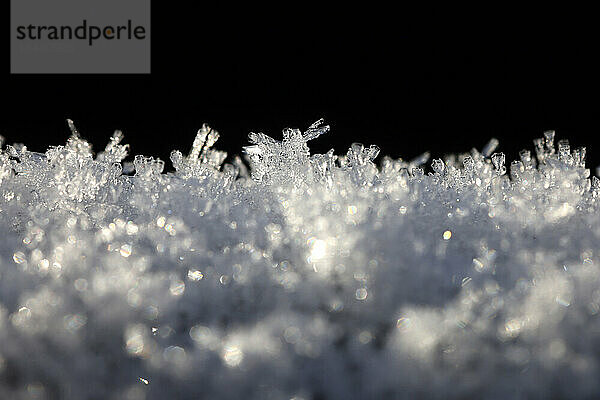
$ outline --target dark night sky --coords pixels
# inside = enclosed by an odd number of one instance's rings
[[[538,24],[480,20],[477,24],[425,22],[411,27],[399,21],[383,21],[377,15],[296,20],[238,18],[207,10],[201,13],[154,2],[152,26],[152,74],[147,76],[57,75],[9,76],[8,48],[4,54],[0,86],[5,103],[0,110],[0,132],[11,142],[22,141],[35,150],[43,150],[47,145],[64,143],[68,135],[65,118],[73,118],[84,136],[93,141],[96,149],[103,147],[114,129],[122,129],[134,152],[166,158],[173,147],[187,151],[200,124],[207,122],[223,134],[217,147],[238,154],[249,131],[261,131],[279,138],[281,129],[287,126],[304,128],[322,116],[333,130],[310,147],[319,152],[334,147],[341,153],[354,141],[380,145],[383,154],[411,158],[429,149],[438,157],[449,151],[467,151],[474,146],[481,148],[491,136],[496,136],[510,159],[548,128],[557,130],[557,138],[570,138],[573,146],[587,145],[594,167],[600,163],[600,146],[596,149],[596,129],[600,125],[597,32],[593,25],[582,23],[575,27],[552,20]]]

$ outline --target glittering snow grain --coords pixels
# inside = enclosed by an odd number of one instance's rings
[[[310,154],[306,143],[329,130],[318,121],[305,132],[286,128],[281,142],[262,134],[250,134],[251,145],[244,148],[250,169],[238,158],[223,166],[226,154],[212,148],[220,135],[206,125],[198,133],[188,157],[175,150],[170,157],[175,173],[163,173],[164,161],[137,155],[132,164],[123,161],[129,152],[117,131],[104,151],[96,155],[70,122],[72,134],[66,145],[50,148],[45,154],[30,152],[23,145],[4,146],[0,159],[0,398],[131,399],[216,399],[517,398],[591,398],[600,396],[600,181],[585,168],[585,149],[572,150],[565,140],[555,146],[553,131],[534,141],[536,156],[525,150],[507,169],[504,153],[494,153],[499,141],[492,140],[484,149],[431,162],[432,173],[424,173],[428,154],[409,162],[384,158],[377,168],[378,147],[353,144],[345,155]]]

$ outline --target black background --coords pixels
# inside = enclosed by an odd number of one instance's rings
[[[48,145],[63,144],[69,133],[64,119],[74,119],[82,135],[92,141],[96,150],[102,149],[113,130],[122,129],[135,154],[155,155],[167,160],[171,149],[187,150],[203,121],[222,133],[218,146],[232,154],[239,153],[250,131],[261,131],[280,139],[281,129],[288,126],[304,128],[323,116],[333,130],[310,145],[314,151],[323,152],[332,147],[342,154],[352,142],[380,145],[383,154],[409,159],[429,149],[435,157],[482,147],[492,137],[497,137],[510,159],[546,129],[556,129],[558,138],[569,138],[573,146],[587,145],[591,168],[600,164],[600,147],[595,133],[599,123],[598,30],[593,23],[532,16],[520,21],[504,18],[477,17],[469,21],[454,22],[442,12],[430,12],[416,24],[410,14],[400,19],[383,9],[368,13],[358,10],[350,17],[343,13],[300,17],[290,11],[259,18],[243,10],[220,11],[154,2],[152,16],[152,75],[10,75],[7,27],[0,86],[4,105],[0,109],[0,132],[10,142],[25,142],[31,150],[43,151]]]

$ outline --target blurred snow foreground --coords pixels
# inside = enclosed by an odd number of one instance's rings
[[[198,133],[188,157],[175,150],[170,157],[175,173],[163,173],[164,161],[137,155],[132,163],[122,162],[129,152],[117,131],[104,151],[95,155],[70,121],[72,135],[65,146],[52,147],[44,154],[30,152],[22,145],[2,147],[0,161],[0,398],[131,399],[249,399],[525,398],[591,398],[600,396],[600,181],[584,167],[585,149],[572,150],[565,140],[555,147],[553,131],[535,141],[535,156],[524,150],[508,169],[494,139],[484,149],[431,162],[432,173],[424,173],[427,154],[411,162],[384,158],[379,169],[373,162],[380,149],[354,144],[343,157],[329,153],[310,156],[307,142],[329,130],[318,121],[307,130],[285,129],[282,142],[261,134],[250,134],[251,145],[245,148],[251,175],[239,158],[224,166],[225,153],[212,149],[219,134],[205,125]]]

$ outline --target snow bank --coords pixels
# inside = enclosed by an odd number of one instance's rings
[[[535,141],[536,157],[524,150],[508,169],[494,139],[483,150],[432,161],[432,173],[423,172],[428,154],[410,162],[384,158],[379,169],[373,162],[380,149],[354,144],[343,157],[329,153],[310,156],[307,142],[329,130],[318,121],[305,132],[286,128],[281,142],[262,134],[250,134],[251,145],[244,148],[251,171],[238,158],[223,166],[226,154],[212,149],[219,134],[205,125],[198,133],[188,157],[175,150],[170,157],[175,173],[163,173],[164,161],[137,155],[133,163],[123,162],[129,150],[117,131],[106,148],[95,156],[74,127],[66,146],[51,147],[45,154],[30,152],[23,145],[5,146],[0,155],[0,398],[133,399],[201,398],[218,399],[513,398],[588,398],[600,396],[600,247],[599,180],[584,167],[585,149],[572,150],[564,140],[555,149],[553,131]]]

